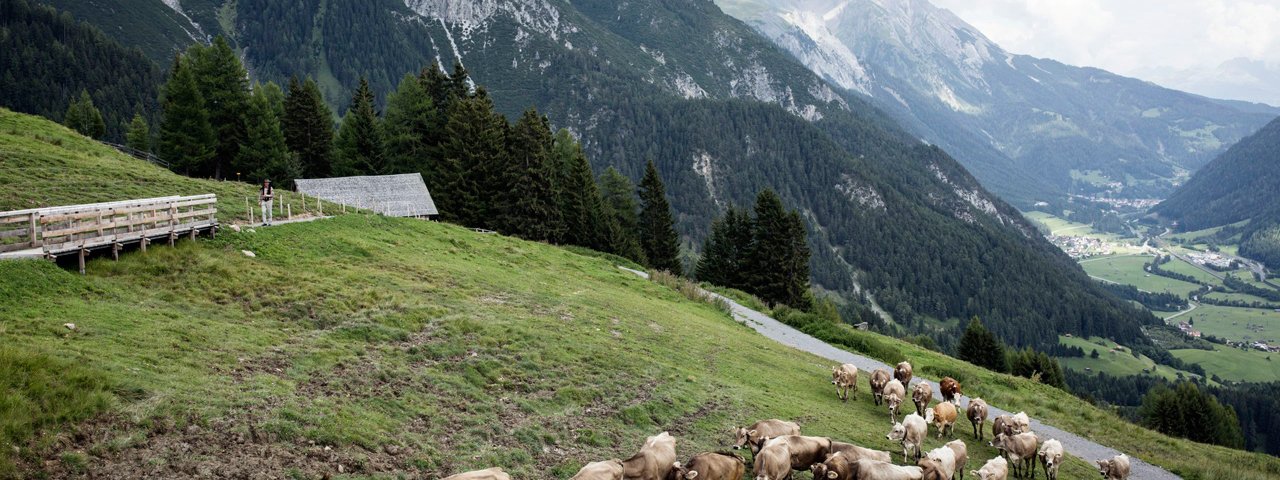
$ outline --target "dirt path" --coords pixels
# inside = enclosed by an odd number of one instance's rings
[[[730,305],[735,317],[761,334],[782,344],[840,363],[851,363],[861,370],[870,371],[877,369],[886,369],[892,371],[892,367],[880,362],[833,346],[784,324],[762,313],[746,307],[728,298],[711,292],[706,293],[724,300]],[[1066,451],[1091,463],[1096,460],[1110,458],[1122,452],[1089,440],[1083,437],[1035,420],[1032,414],[1032,430],[1044,437],[1058,439]],[[1132,478],[1147,480],[1169,480],[1182,478],[1131,455]],[[914,377],[913,384],[923,381],[932,385],[935,399],[941,401],[941,390],[935,381]],[[989,410],[990,417],[1011,413],[992,405]],[[623,267],[618,267],[646,278],[649,274]]]

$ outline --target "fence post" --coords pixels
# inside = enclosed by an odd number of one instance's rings
[[[38,231],[39,227],[38,216],[38,212],[32,212],[30,216],[29,229],[31,248],[39,247],[41,243]]]
[[[287,217],[288,220],[292,220],[291,205],[292,204],[286,205]]]

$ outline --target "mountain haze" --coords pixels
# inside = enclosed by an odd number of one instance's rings
[[[949,11],[922,0],[716,0],[726,12],[746,22],[837,86],[866,95],[926,141],[944,146],[992,190],[1021,206],[1036,200],[1051,201],[1065,194],[1161,197],[1228,146],[1264,124],[1279,111],[1272,107],[1208,99],[1092,68],[1073,67],[1052,60],[1008,53]]]

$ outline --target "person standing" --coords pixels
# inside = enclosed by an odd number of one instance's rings
[[[263,226],[267,226],[272,224],[272,203],[274,195],[270,180],[264,180],[260,190],[260,200],[262,211]]]

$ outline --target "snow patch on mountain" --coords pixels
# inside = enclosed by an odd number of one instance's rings
[[[881,194],[872,187],[861,182],[847,174],[843,174],[839,183],[833,187],[851,201],[871,210],[877,210],[883,213],[886,211],[886,205]]]
[[[560,11],[545,0],[508,0],[499,2],[498,0],[404,0],[405,6],[422,17],[436,18],[459,29],[462,40],[468,40],[477,32],[486,28],[492,17],[500,13],[508,14],[521,26],[535,32],[540,33],[558,41],[561,35],[578,32],[577,26],[560,22]]]
[[[707,93],[689,74],[681,72],[672,82],[672,86],[686,99],[707,98]]]
[[[707,151],[699,151],[693,157],[693,162],[692,167],[694,172],[704,180],[710,199],[717,207],[721,207],[721,202],[717,195],[715,184],[713,158]]]
[[[201,43],[207,43],[209,39],[208,35],[203,31],[199,24],[190,18],[184,11],[179,0],[162,0],[164,4],[187,21],[190,26],[196,30],[193,32],[185,26],[179,25],[192,40]]]

